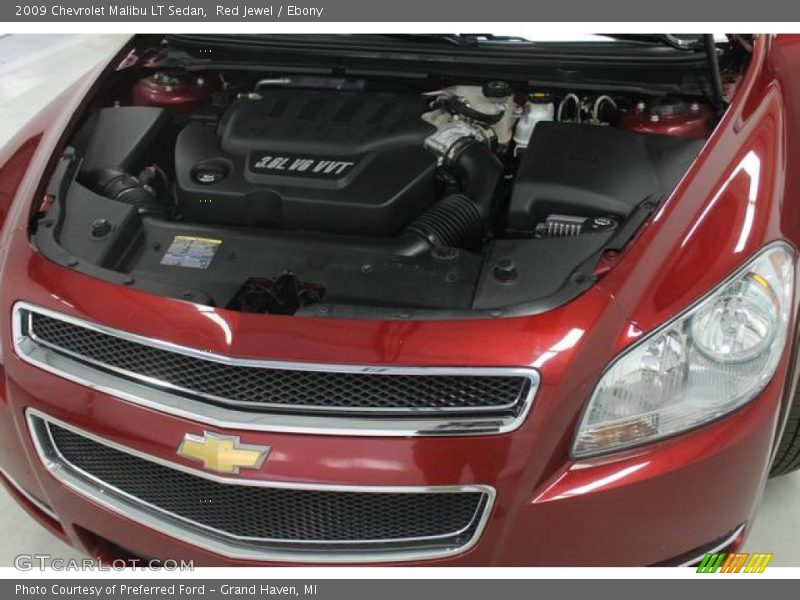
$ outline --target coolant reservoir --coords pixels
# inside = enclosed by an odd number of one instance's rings
[[[550,95],[544,92],[535,92],[530,95],[524,105],[522,114],[517,122],[514,134],[514,139],[516,146],[516,153],[524,150],[528,145],[535,126],[539,121],[553,121],[555,114],[555,107]]]

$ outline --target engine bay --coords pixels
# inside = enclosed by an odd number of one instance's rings
[[[200,72],[156,65],[132,73],[114,88],[113,99],[92,108],[72,137],[48,191],[49,202],[35,217],[35,241],[43,254],[71,268],[124,285],[201,304],[257,313],[350,317],[501,316],[539,312],[564,303],[591,286],[610,257],[620,252],[684,175],[715,126],[719,115],[704,97],[552,89],[492,78],[465,81],[401,82],[375,78],[211,70]]]

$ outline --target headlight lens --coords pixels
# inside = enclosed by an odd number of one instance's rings
[[[657,440],[713,420],[740,407],[760,392],[774,374],[786,340],[794,280],[794,260],[792,251],[782,243],[767,248],[709,296],[674,320],[637,343],[614,361],[601,378],[585,411],[573,445],[573,456],[581,457],[623,449]]]

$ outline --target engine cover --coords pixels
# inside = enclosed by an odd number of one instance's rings
[[[279,89],[263,91],[260,99],[238,99],[231,104],[216,127],[193,121],[180,132],[176,145],[176,175],[178,204],[185,219],[198,222],[376,236],[387,236],[397,232],[435,201],[435,156],[423,148],[424,139],[435,130],[419,117],[427,108],[425,101],[416,95],[377,93]]]

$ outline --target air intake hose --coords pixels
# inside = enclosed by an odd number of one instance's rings
[[[449,246],[470,249],[477,248],[488,229],[494,216],[499,188],[502,182],[503,169],[500,162],[487,145],[476,140],[465,138],[448,153],[444,166],[461,184],[461,193],[449,195],[430,208],[408,226],[400,236],[399,241],[406,240],[414,250],[409,253],[414,254],[434,246]],[[424,248],[420,248],[420,240],[424,241]],[[416,244],[410,243],[416,237]]]
[[[91,188],[97,193],[107,198],[134,206],[140,214],[164,217],[168,215],[169,209],[158,198],[158,193],[154,186],[143,183],[141,179],[115,168],[105,168],[91,173]]]
[[[453,194],[446,197],[430,208],[408,226],[401,237],[408,236],[416,236],[423,239],[430,246],[446,246],[466,248],[477,247],[480,243],[484,230],[483,220],[478,206],[470,198],[463,194]]]

